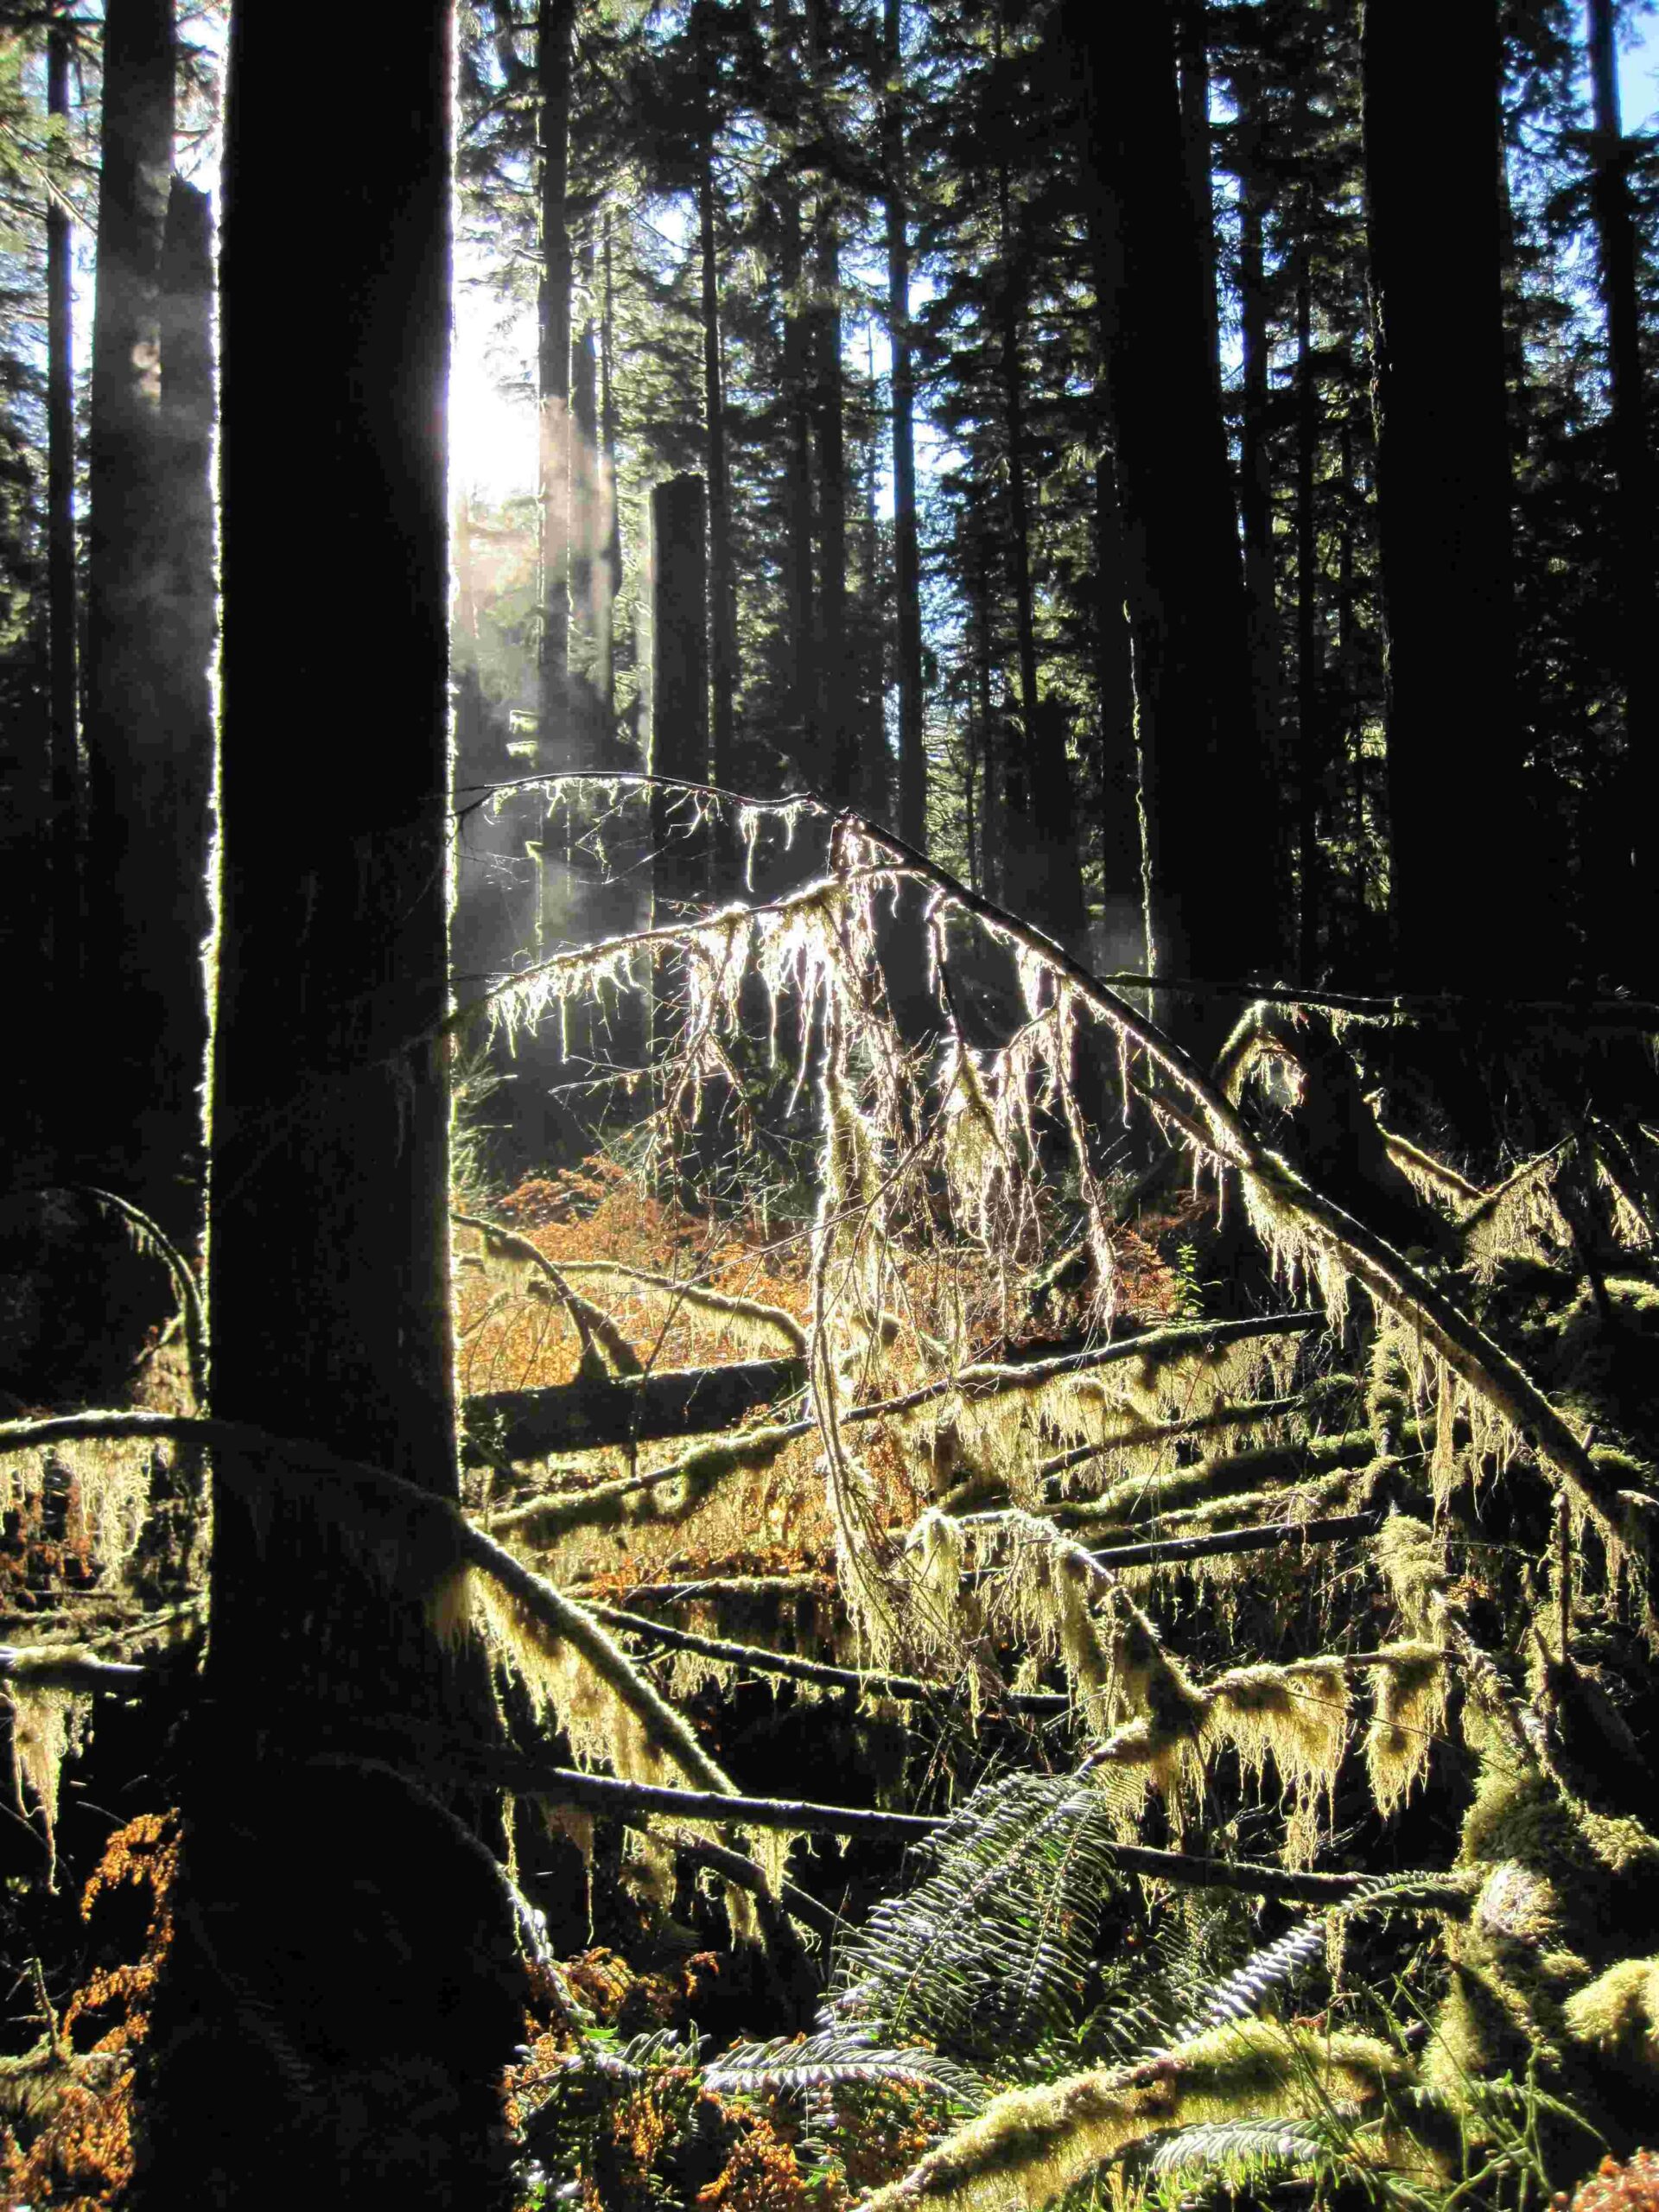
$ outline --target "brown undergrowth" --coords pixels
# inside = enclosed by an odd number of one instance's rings
[[[41,2051],[34,2109],[23,2116],[30,2140],[8,2128],[0,2156],[0,2186],[8,2202],[72,2212],[102,2212],[118,2203],[134,2171],[134,2054],[147,2037],[157,1976],[173,1936],[171,1894],[179,1858],[177,1818],[168,1814],[139,1815],[112,1834],[81,1898],[81,1917],[90,1920],[101,1896],[132,1887],[148,1894],[148,1918],[143,1948],[137,1961],[96,1969],[72,1999],[59,2026],[49,2026]]]

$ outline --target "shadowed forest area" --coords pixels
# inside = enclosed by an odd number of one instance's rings
[[[1659,910],[1652,809],[1659,137],[1630,105],[1648,10],[1609,0],[418,0],[329,19],[232,0],[0,0],[0,912],[13,998],[0,1110],[0,1689],[13,1783],[0,1836],[0,2202],[29,2208],[475,2207],[493,2212],[1659,2212]]]

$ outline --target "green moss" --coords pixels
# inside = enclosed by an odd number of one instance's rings
[[[1565,2009],[1565,2026],[1574,2041],[1599,2056],[1650,2081],[1659,2079],[1659,1958],[1633,1958],[1620,1961],[1569,1999]]]

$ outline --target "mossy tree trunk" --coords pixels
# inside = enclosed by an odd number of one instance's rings
[[[49,624],[51,986],[61,1007],[79,995],[80,925],[78,606],[74,508],[75,464],[73,240],[71,218],[60,198],[52,194],[47,201],[48,289],[48,566]],[[69,110],[70,30],[59,20],[52,24],[48,41],[48,105],[50,116],[67,119]]]
[[[211,1390],[218,1410],[376,1463],[446,1498],[458,1494],[447,1225],[446,890],[449,796],[444,424],[448,359],[450,11],[446,0],[413,0],[392,39],[370,18],[341,17],[330,49],[367,118],[325,165],[293,161],[292,121],[315,86],[315,38],[302,18],[249,5],[232,16],[225,182],[221,925],[212,1104]],[[215,1468],[211,1646],[181,1789],[186,1839],[175,1938],[155,2024],[140,2202],[429,2206],[502,2202],[505,2162],[497,2081],[523,2021],[507,1915],[489,1866],[397,1751],[399,1726],[466,1726],[469,1694],[429,1621],[447,1562],[411,1558],[396,1526],[365,1527],[365,1500],[327,1475],[221,1461]],[[304,293],[310,340],[305,375],[289,376],[292,299]],[[296,487],[327,486],[327,528]]]

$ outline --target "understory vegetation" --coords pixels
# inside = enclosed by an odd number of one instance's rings
[[[1584,2212],[1652,2204],[1651,2119],[1659,2087],[1659,1838],[1652,1832],[1659,1165],[1650,1043],[1659,1013],[1628,1000],[1532,1007],[1241,995],[1230,1027],[1166,992],[1159,1016],[859,816],[696,795],[670,827],[688,849],[712,823],[749,868],[745,895],[523,967],[450,1024],[472,1104],[454,1206],[454,1316],[467,1462],[463,1513],[384,1471],[200,1412],[204,1324],[189,1263],[127,1205],[65,1188],[10,1201],[3,1268],[11,1333],[35,1370],[1,1427],[12,1761],[35,1863],[10,1881],[10,1948],[33,1947],[34,2049],[0,2062],[10,2202],[113,2203],[142,2130],[148,1993],[172,1932],[164,1737],[205,1634],[203,1465],[242,1466],[424,1604],[434,1637],[490,1662],[497,1738],[431,1787],[494,1796],[498,1866],[520,1904],[526,2041],[506,2084],[525,2204],[775,2212],[1234,2201],[1526,2208],[1585,2177]],[[490,1169],[491,1087],[525,1028],[563,1020],[573,1082],[613,1109],[589,1158],[502,1187]],[[550,836],[581,840],[641,804],[643,779],[544,778]],[[81,1311],[126,1298],[139,1336],[163,1287],[172,1313],[120,1374]],[[105,1848],[72,1793],[96,1773]]]

